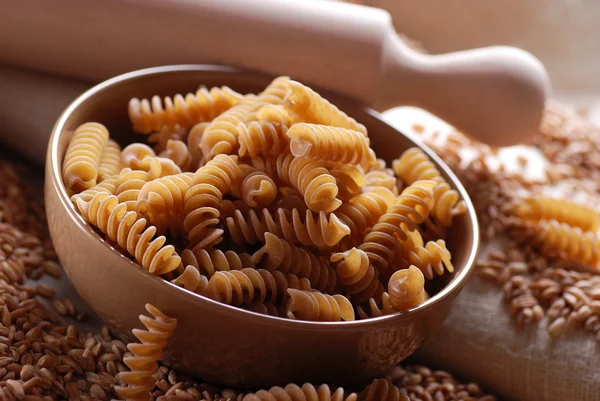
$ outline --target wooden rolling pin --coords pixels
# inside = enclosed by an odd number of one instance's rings
[[[17,66],[94,82],[135,69],[158,65],[188,63],[213,63],[233,65],[279,75],[285,75],[353,97],[380,110],[402,105],[419,106],[435,114],[474,138],[492,145],[509,145],[525,141],[538,127],[550,86],[547,74],[541,63],[529,53],[510,47],[492,47],[440,55],[423,55],[412,50],[396,35],[389,13],[379,9],[326,0],[168,0],[115,0],[93,1],[69,0],[21,0],[5,3],[0,18],[0,61]]]

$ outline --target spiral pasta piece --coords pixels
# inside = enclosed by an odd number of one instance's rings
[[[172,218],[178,219],[183,211],[184,196],[191,186],[192,182],[194,178],[194,174],[188,172],[155,179],[145,183],[139,191],[136,202],[136,209],[137,213],[154,215],[161,214],[167,214]]]
[[[244,122],[247,122],[259,120],[259,114],[265,107],[281,105],[288,94],[290,90],[290,79],[286,76],[281,76],[274,79],[258,96],[254,104],[244,119]],[[262,117],[265,117],[265,111],[263,111]],[[266,113],[269,113],[268,109]]]
[[[291,91],[287,97],[284,104],[294,113],[301,117],[306,122],[327,125],[349,129],[360,132],[367,137],[367,132],[366,127],[340,110],[334,105],[310,88],[296,81],[290,81],[290,87]]]
[[[190,153],[192,157],[192,170],[200,167],[205,164],[205,160],[200,145],[206,128],[211,124],[207,122],[202,122],[204,123],[199,123],[193,126],[190,130],[187,137],[187,145]]]
[[[256,97],[251,96],[247,96],[243,101],[215,118],[204,131],[200,143],[201,150],[206,161],[212,160],[217,154],[233,154],[237,152],[238,148],[238,134],[237,127],[239,123],[244,121],[245,117],[250,113],[256,102]]]
[[[119,145],[113,140],[109,139],[106,144],[101,158],[100,159],[98,170],[98,182],[101,182],[108,178],[118,174],[122,170],[121,157],[121,149]]]
[[[383,286],[379,279],[379,275],[377,269],[371,264],[367,255],[365,252],[356,248],[350,250],[345,252],[335,253],[330,257],[331,262],[338,263],[336,269],[336,273],[353,303],[360,304],[367,301],[372,298],[379,299],[383,292]]]
[[[171,280],[171,284],[172,283],[190,291],[199,294],[203,294],[208,284],[208,279],[200,273],[198,269],[191,265],[187,265],[181,274],[175,278]],[[182,254],[182,261],[183,259],[183,252]]]
[[[315,321],[351,321],[355,319],[354,310],[349,300],[344,296],[339,294],[333,295],[323,294],[317,291],[308,291],[288,289],[289,297],[286,308],[287,316],[292,319]]]
[[[404,190],[391,207],[383,214],[365,237],[360,249],[366,252],[373,264],[380,269],[386,269],[393,259],[394,255],[403,254],[403,245],[410,239],[406,231],[415,231],[418,225],[422,223],[433,207],[433,189],[438,184],[434,181],[417,181]]]
[[[185,142],[188,134],[188,129],[185,129],[178,126],[173,127],[163,126],[159,131],[154,132],[148,136],[148,143],[153,144],[153,150],[158,154],[162,152],[166,149],[168,141],[171,140],[176,140]]]
[[[438,182],[439,185],[434,189],[434,207],[432,211],[432,216],[441,224],[446,227],[450,226],[453,218],[466,212],[466,204],[461,200],[458,192],[452,189],[442,176],[428,156],[419,148],[414,147],[405,151],[400,158],[393,161],[392,165],[395,172],[405,183],[409,185],[419,180],[430,180]]]
[[[375,156],[370,146],[369,138],[365,137],[362,133],[349,129],[324,125],[303,123],[296,123],[287,130],[286,134],[290,139],[290,149],[292,154],[297,157],[308,157],[314,159],[357,165],[366,166],[375,162]]]
[[[451,252],[446,248],[446,244],[444,240],[438,240],[436,241],[430,241],[425,244],[425,246],[419,247],[409,253],[408,261],[417,267],[424,274],[427,279],[432,279],[435,273],[441,276],[446,270],[451,273],[455,270],[451,261]]]
[[[525,221],[555,220],[560,223],[565,223],[571,226],[581,228],[582,231],[597,231],[600,224],[600,215],[595,210],[579,204],[565,200],[538,196],[524,199],[515,205],[513,209],[516,216]]]
[[[143,268],[156,275],[166,274],[177,268],[181,261],[172,245],[165,245],[167,239],[163,236],[155,237],[157,230],[154,226],[146,227],[146,220],[138,216],[136,212],[127,211],[127,206],[119,202],[116,196],[105,193],[98,193],[89,202],[79,198],[75,201],[79,211],[86,221],[96,227],[131,255]]]
[[[149,159],[156,157],[156,153],[152,148],[147,145],[140,143],[134,143],[127,146],[122,150],[121,155],[121,160],[122,164],[125,168],[129,168],[133,170],[140,170],[149,171]]]
[[[585,232],[578,227],[572,227],[565,223],[560,223],[554,220],[548,221],[540,221],[535,228],[536,231],[533,237],[533,244],[538,247],[541,253],[551,257],[557,257],[563,260],[577,262],[589,266],[595,271],[600,270],[598,264],[600,260],[600,242],[595,234],[589,231]]]
[[[345,164],[328,162],[324,165],[328,170],[330,175],[334,177],[339,190],[338,194],[338,198],[344,201],[346,201],[368,189],[369,188],[365,188],[366,178],[361,167],[348,164]]]
[[[119,176],[115,175],[106,179],[92,187],[72,196],[71,201],[75,203],[77,198],[81,198],[87,201],[91,200],[95,195],[102,192],[111,195],[115,195],[120,181]]]
[[[223,251],[216,249],[209,250],[201,249],[195,252],[189,249],[185,249],[181,254],[181,259],[184,266],[192,266],[202,274],[210,278],[218,271],[241,270],[245,268],[255,268],[254,258],[249,253],[237,253],[231,250]]]
[[[277,172],[280,179],[284,184],[291,185],[299,191],[304,196],[305,202],[309,209],[315,212],[323,212],[328,213],[337,209],[343,203],[336,197],[339,190],[335,179],[325,167],[323,162],[302,157],[294,157],[291,155],[283,155],[277,158]]]
[[[387,291],[382,294],[380,301],[375,298],[371,298],[368,303],[368,313],[365,309],[366,306],[357,306],[357,315],[362,319],[372,318],[403,311],[410,309],[419,305],[427,300],[428,296],[424,289],[425,280],[422,271],[411,264],[407,269],[402,269],[395,272],[390,278],[387,287]]]
[[[261,107],[256,113],[257,120],[262,123],[265,122],[281,125],[288,127],[293,123],[291,118],[289,114],[286,110],[284,106],[280,105],[270,104],[266,104]]]
[[[286,291],[293,288],[310,291],[310,284],[307,279],[299,279],[295,276],[290,274],[285,275],[278,271],[269,272],[263,269],[245,268],[241,270],[221,271],[216,272],[209,280],[206,289],[202,295],[225,304],[237,306],[246,305],[256,302],[262,302],[275,303],[284,299],[287,295]]]
[[[264,208],[259,216],[253,209],[245,216],[237,210],[233,216],[226,219],[226,226],[233,242],[240,244],[254,244],[258,242],[265,243],[265,232],[274,233],[278,238],[283,238],[291,244],[301,244],[307,246],[313,246],[318,248],[331,247],[335,245],[344,237],[350,233],[350,229],[333,214],[328,216],[322,212],[316,215],[307,210],[303,220],[297,209],[290,210],[278,209],[273,214]]]
[[[389,190],[383,187],[373,187],[366,192],[362,193],[351,198],[348,202],[344,203],[334,212],[337,217],[350,228],[351,236],[362,239],[364,235],[378,220],[396,200],[396,196]]]
[[[165,149],[158,155],[161,157],[167,158],[171,160],[183,171],[189,171],[192,165],[193,159],[191,153],[188,148],[186,144],[182,141],[178,140],[168,140]]]
[[[353,393],[344,398],[344,388],[339,388],[333,392],[326,383],[317,388],[311,384],[306,383],[301,387],[295,384],[289,384],[284,387],[273,387],[268,390],[261,390],[253,394],[249,394],[245,395],[242,401],[357,401],[357,395]]]
[[[237,129],[239,137],[239,148],[238,153],[240,157],[249,156],[249,157],[268,156],[277,156],[282,153],[289,153],[289,139],[285,134],[288,129],[286,125],[280,124],[275,124],[268,121],[263,122],[255,121],[247,123],[241,123],[237,125]]]
[[[394,175],[392,170],[388,169],[382,170],[372,170],[365,174],[365,188],[378,187],[382,187],[387,189],[391,191],[396,196],[399,194],[399,190],[397,180]]]
[[[339,388],[333,392],[326,383],[317,388],[311,384],[306,383],[300,387],[295,384],[289,384],[284,387],[273,387],[268,390],[261,390],[253,394],[249,394],[245,395],[242,401],[357,401],[357,396],[353,393],[344,398],[344,388]]]
[[[387,379],[375,379],[358,397],[364,401],[411,401],[410,397],[401,393],[400,389]]]
[[[279,238],[271,233],[265,232],[265,244],[252,255],[252,259],[255,264],[261,266],[270,271],[277,270],[283,273],[290,273],[300,278],[307,278],[310,282],[312,288],[328,293],[332,293],[336,287],[337,281],[335,272],[331,267],[325,258],[319,257],[308,251]]]
[[[89,122],[81,125],[77,127],[69,143],[64,157],[62,175],[66,187],[76,193],[80,192],[86,189],[93,187],[98,182],[99,165],[101,158],[109,138],[109,133],[105,126],[99,123]]]
[[[225,86],[220,88],[214,87],[209,90],[202,85],[195,94],[189,93],[184,97],[180,94],[162,99],[157,96],[147,99],[132,98],[129,103],[128,108],[129,117],[135,132],[146,134],[160,130],[165,126],[172,128],[179,126],[183,128],[188,128],[199,122],[209,121],[237,104],[243,99],[242,95]]]
[[[204,166],[198,169],[194,175],[192,185],[185,194],[184,201],[183,227],[190,245],[194,251],[216,244],[222,240],[223,229],[218,228],[220,213],[220,204],[225,193],[238,185],[241,175],[241,170],[237,162],[237,156],[219,155]]]
[[[138,339],[140,343],[131,343],[126,346],[133,356],[125,356],[122,361],[129,367],[131,371],[119,372],[119,378],[128,385],[114,387],[121,398],[128,400],[141,401],[153,400],[151,392],[155,385],[155,380],[153,376],[159,371],[158,361],[162,359],[163,351],[177,326],[177,319],[170,318],[150,304],[146,304],[145,309],[152,317],[142,315],[138,317],[147,330],[133,329],[132,333]]]
[[[270,176],[254,167],[247,165],[240,165],[242,171],[241,186],[240,184],[239,194],[240,198],[250,207],[264,207],[272,203],[277,196],[278,191],[275,183]]]

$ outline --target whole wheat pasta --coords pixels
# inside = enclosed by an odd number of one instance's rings
[[[189,130],[182,128],[178,126],[172,128],[167,126],[163,126],[160,130],[154,132],[148,136],[148,143],[153,145],[153,149],[155,153],[159,154],[165,150],[167,146],[168,140],[176,140],[186,142]]]
[[[206,129],[211,123],[206,122],[202,122],[204,123],[199,123],[193,126],[190,130],[187,137],[187,143],[188,149],[192,157],[192,170],[200,167],[205,164],[205,159],[202,151],[200,146],[202,139],[202,137]]]
[[[238,104],[217,117],[216,117],[204,131],[200,142],[200,146],[205,160],[208,161],[220,154],[230,154],[237,153],[238,147],[238,136],[237,125],[244,120],[246,116],[250,113],[256,102],[256,98],[252,96],[247,96]]]
[[[241,212],[236,211],[233,217],[227,218],[226,223],[229,235],[234,242],[240,244],[254,244],[258,242],[265,242],[265,233],[270,232],[292,244],[300,244],[321,248],[334,246],[344,237],[350,233],[350,229],[334,215],[328,216],[324,213],[315,214],[307,210],[303,219],[297,209],[290,210],[278,209],[272,213],[267,209],[263,209],[260,215],[252,209],[245,217]]]
[[[276,184],[270,176],[256,168],[248,165],[241,165],[242,170],[240,187],[238,196],[250,207],[265,207],[271,204],[275,199],[278,192]]]
[[[289,138],[285,135],[288,129],[286,125],[274,123],[267,121],[260,122],[258,121],[254,121],[247,123],[238,123],[237,128],[239,139],[239,146],[238,153],[240,157],[248,156],[255,157],[278,156],[279,154],[289,152]]]
[[[344,203],[334,212],[337,217],[350,228],[351,236],[362,240],[366,231],[370,229],[395,201],[396,197],[391,191],[383,187],[372,187],[367,191],[351,198],[348,202]]]
[[[190,188],[185,194],[184,203],[184,210],[183,227],[190,245],[194,249],[201,249],[210,245],[214,245],[220,242],[223,230],[217,227],[220,215],[219,208],[223,195],[232,188],[240,186],[235,182],[241,179],[241,170],[237,162],[237,156],[218,155],[216,158],[197,170]]]
[[[336,272],[341,282],[344,286],[345,293],[348,294],[352,302],[356,304],[360,304],[366,302],[372,298],[379,299],[383,293],[383,286],[379,278],[379,271],[371,264],[367,255],[364,251],[352,247],[350,251],[335,253],[331,256],[332,263],[337,263]]]
[[[166,97],[162,99],[155,95],[151,100],[134,98],[130,100],[128,108],[129,117],[135,132],[146,134],[159,130],[166,126],[173,129],[178,126],[182,128],[189,128],[198,122],[210,121],[228,109],[237,104],[243,99],[242,95],[225,86],[220,88],[214,86],[209,92],[205,86],[201,86],[194,94],[188,93],[185,97],[179,94],[172,98]]]
[[[193,158],[187,146],[183,141],[171,139],[167,141],[165,148],[159,155],[161,157],[167,158],[171,160],[183,171],[190,171],[193,163]]]
[[[354,119],[350,117],[310,88],[296,81],[290,81],[290,85],[291,91],[285,100],[285,106],[289,108],[293,113],[297,115],[296,119],[301,119],[306,122],[327,125],[355,130],[367,136],[367,131],[364,125],[360,124]]]
[[[372,383],[359,394],[360,399],[366,401],[411,401],[409,396],[401,393],[400,389],[387,379],[375,379]]]
[[[258,95],[255,103],[250,110],[248,114],[244,117],[244,121],[247,122],[259,120],[259,112],[268,106],[274,106],[281,105],[290,91],[290,78],[285,76],[281,76],[276,78]],[[263,119],[265,116],[263,111],[263,113]]]
[[[77,193],[94,186],[97,182],[99,165],[101,158],[109,138],[109,132],[103,124],[89,122],[80,125],[75,131],[69,143],[64,157],[62,174],[64,183],[67,188]]]
[[[247,394],[242,401],[285,401],[289,400],[298,401],[357,401],[357,396],[353,393],[345,397],[343,388],[339,388],[333,392],[327,385],[323,384],[317,388],[311,384],[307,383],[301,387],[294,384],[290,384],[284,387],[273,387],[268,390],[261,390],[253,394]]]
[[[292,319],[319,321],[350,321],[355,319],[354,310],[351,303],[347,298],[340,294],[332,295],[323,294],[317,291],[308,291],[288,289],[289,297],[286,309],[288,317]]]
[[[243,309],[261,314],[266,315],[278,317],[283,317],[283,314],[273,303],[254,302],[248,305],[242,306]]]
[[[355,165],[367,166],[375,162],[375,157],[374,153],[370,148],[370,144],[369,139],[359,132],[343,128],[317,124],[297,123],[287,130],[286,135],[291,139],[290,144],[290,149],[292,154],[297,157],[307,157],[316,159]]]
[[[445,227],[449,227],[454,217],[466,212],[466,205],[460,198],[458,192],[452,189],[426,154],[420,148],[411,148],[402,153],[400,158],[393,161],[393,167],[395,172],[405,183],[409,185],[419,180],[430,180],[438,182],[438,186],[434,189],[434,207],[431,215]]]
[[[244,268],[255,268],[254,258],[249,253],[237,253],[231,250],[223,251],[216,249],[208,251],[203,248],[193,253],[191,249],[186,249],[181,252],[181,258],[183,266],[193,266],[202,274],[210,278],[218,271],[241,270]]]
[[[300,278],[307,278],[310,282],[312,288],[331,294],[335,291],[337,282],[335,272],[331,267],[325,258],[316,256],[315,254],[309,251],[291,244],[285,240],[279,238],[270,232],[265,232],[265,244],[252,255],[252,261],[256,264],[270,271],[275,270],[296,275]]]
[[[274,303],[281,301],[286,297],[288,289],[301,289],[309,292],[311,288],[307,279],[299,279],[295,276],[290,274],[285,275],[277,270],[272,272],[262,269],[245,268],[241,270],[221,271],[216,272],[209,280],[203,295],[222,303],[238,306],[251,304],[256,301]]]
[[[98,182],[101,182],[108,178],[118,174],[123,167],[121,163],[121,147],[113,140],[109,139],[106,144],[101,158],[99,163],[98,172]]]
[[[268,122],[270,123],[288,127],[292,125],[292,120],[289,114],[286,109],[283,105],[270,104],[266,104],[259,108],[256,113],[256,117],[259,122]]]
[[[133,170],[141,170],[148,171],[148,165],[147,158],[151,158],[156,157],[156,153],[152,148],[147,145],[140,143],[134,143],[130,144],[123,149],[121,153],[121,161],[123,166],[127,168],[131,168]]]
[[[445,241],[440,239],[440,240],[427,242],[424,246],[417,248],[409,252],[408,262],[418,267],[427,279],[432,279],[435,274],[442,275],[446,270],[451,273],[455,270],[451,261],[451,253],[446,247]]]
[[[203,276],[200,272],[195,266],[191,265],[187,265],[181,273],[175,278],[171,280],[171,284],[172,283],[190,291],[200,294],[204,293],[208,284],[208,280],[206,276]]]
[[[152,226],[147,227],[146,219],[140,218],[134,211],[127,211],[127,206],[119,202],[116,196],[105,193],[98,193],[89,202],[80,198],[76,198],[76,206],[86,221],[96,227],[130,254],[143,268],[156,275],[161,275],[172,271],[180,264],[181,260],[172,245],[165,245],[167,239],[163,236],[155,237],[157,229]]]
[[[556,199],[536,196],[526,198],[515,204],[513,209],[516,216],[526,221],[536,222],[540,220],[555,220],[560,223],[565,223],[574,227],[578,227],[583,231],[597,231],[600,224],[600,215],[594,210],[585,206],[576,203],[561,199]]]
[[[380,269],[386,269],[394,256],[403,253],[402,242],[408,240],[407,231],[414,231],[430,212],[433,205],[433,189],[438,184],[434,181],[417,181],[405,189],[395,202],[379,219],[372,229],[365,237],[360,249],[366,252],[373,264]]]
[[[168,340],[175,330],[177,326],[177,319],[170,318],[163,313],[158,309],[150,304],[145,304],[146,311],[153,317],[142,315],[138,317],[147,330],[133,329],[132,334],[139,339],[140,343],[132,343],[128,344],[127,348],[134,356],[123,357],[123,361],[131,371],[120,373],[120,379],[126,383],[128,387],[117,386],[115,389],[120,396],[128,400],[148,400],[153,398],[150,392],[154,387],[155,383],[153,375],[157,373],[159,368],[157,363],[162,357],[163,350],[167,345]]]

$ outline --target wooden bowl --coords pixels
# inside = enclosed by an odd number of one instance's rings
[[[146,137],[132,134],[127,114],[128,101],[132,97],[144,98],[156,95],[164,96],[195,91],[201,83],[208,87],[226,85],[242,93],[260,92],[272,78],[228,67],[199,65],[181,65],[152,68],[128,73],[99,84],[78,97],[60,116],[51,135],[47,152],[45,185],[46,207],[50,231],[59,258],[68,276],[81,296],[111,329],[128,341],[133,341],[132,328],[143,328],[138,319],[146,303],[151,303],[179,321],[178,326],[165,351],[164,363],[175,368],[214,383],[235,387],[251,388],[302,382],[346,384],[362,382],[403,360],[416,350],[432,331],[440,327],[471,272],[479,243],[478,226],[474,209],[465,190],[456,177],[437,155],[412,136],[401,133],[383,121],[377,112],[322,90],[325,96],[367,127],[372,145],[378,156],[389,162],[407,148],[418,145],[429,155],[447,180],[466,202],[468,212],[454,220],[448,242],[456,272],[433,280],[427,288],[432,297],[422,305],[408,311],[369,320],[328,323],[287,320],[258,314],[219,303],[190,292],[152,275],[113,248],[88,225],[76,211],[67,194],[61,175],[62,159],[72,132],[79,125],[88,121],[100,122],[108,127],[112,137],[123,145],[135,141],[144,141]]]

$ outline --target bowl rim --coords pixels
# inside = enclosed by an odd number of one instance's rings
[[[260,79],[273,79],[273,76],[230,66],[202,64],[179,64],[153,67],[136,70],[115,76],[93,86],[74,99],[61,114],[53,127],[48,144],[46,165],[54,188],[58,193],[59,203],[65,206],[68,214],[79,228],[91,234],[111,252],[115,252],[149,278],[158,281],[210,303],[228,313],[237,314],[241,318],[248,318],[252,315],[258,318],[275,319],[280,324],[289,325],[295,329],[329,328],[333,326],[339,326],[359,328],[390,320],[406,321],[416,314],[420,314],[443,303],[452,295],[461,291],[473,270],[480,244],[478,219],[470,197],[458,178],[440,157],[413,134],[403,132],[385,121],[380,113],[364,105],[359,105],[365,112],[413,142],[423,150],[451,180],[450,184],[457,190],[465,203],[473,234],[473,240],[463,269],[445,286],[437,293],[418,306],[407,310],[373,318],[349,321],[331,322],[296,320],[262,314],[218,302],[183,288],[150,273],[117,250],[101,237],[96,232],[82,217],[76,210],[68,194],[62,178],[62,167],[58,165],[59,156],[58,152],[60,135],[72,113],[84,102],[98,93],[108,89],[112,86],[135,78],[179,72],[221,72],[233,74],[242,74]]]

